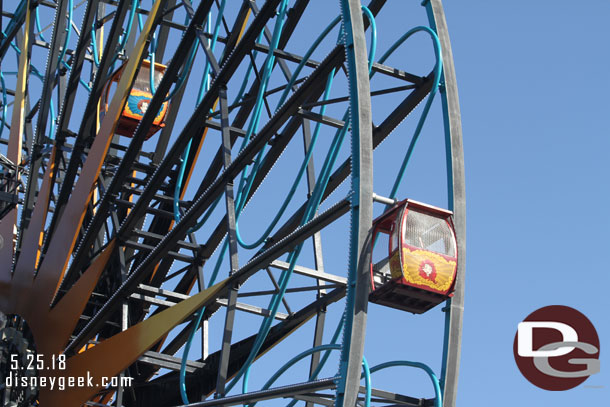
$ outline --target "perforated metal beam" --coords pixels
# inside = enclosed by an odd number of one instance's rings
[[[369,263],[365,262],[371,258],[361,256],[368,251],[367,241],[372,224],[373,164],[372,160],[373,144],[371,102],[366,39],[360,0],[341,0],[342,19],[345,32],[345,43],[347,58],[348,78],[350,85],[350,114],[352,130],[351,157],[352,164],[351,207],[351,236],[349,256],[348,282],[344,332],[339,370],[339,381],[335,403],[336,407],[354,407],[358,396],[365,337],[369,287],[365,272]]]
[[[436,30],[441,44],[443,60],[443,68],[441,92],[447,142],[448,184],[449,208],[454,214],[454,223],[460,260],[458,265],[455,289],[452,298],[448,300],[446,314],[444,366],[442,366],[441,383],[443,390],[443,407],[454,407],[456,403],[461,351],[461,338],[464,307],[466,236],[465,176],[464,167],[461,117],[456,77],[450,40],[442,2],[438,0],[430,0],[424,3],[427,9],[431,27]]]

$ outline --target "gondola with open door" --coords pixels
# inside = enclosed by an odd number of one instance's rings
[[[450,297],[455,285],[458,259],[456,237],[452,220],[452,212],[410,200],[404,200],[374,221],[374,237],[379,233],[389,234],[389,273],[375,270],[371,264],[371,292],[369,298],[371,302],[419,314],[427,311]]]
[[[132,137],[139,123],[147,109],[151,101],[153,94],[151,87],[150,69],[151,65],[149,60],[144,60],[133,85],[115,131],[116,134],[122,135],[128,137]],[[158,131],[165,126],[165,120],[169,107],[169,101],[164,101],[152,124],[148,130],[146,137],[148,139]],[[124,68],[124,64],[116,71],[112,75],[106,86],[102,105],[103,113],[106,113],[108,106],[108,99],[110,88],[113,83],[118,83],[121,77]],[[157,88],[166,70],[166,66],[155,62],[153,75],[154,87]]]

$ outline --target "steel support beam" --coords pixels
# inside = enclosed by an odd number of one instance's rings
[[[336,407],[354,407],[358,396],[365,337],[369,286],[366,274],[371,259],[364,255],[370,247],[368,242],[372,221],[373,166],[372,160],[373,144],[372,123],[367,48],[360,0],[341,0],[343,25],[345,30],[345,43],[347,58],[348,78],[350,85],[350,113],[352,132],[352,144],[351,159],[352,163],[351,210],[351,236],[349,258],[345,323],[339,371],[340,381],[338,385],[335,403]]]
[[[201,120],[213,106],[218,96],[219,88],[222,84],[227,83],[251,47],[256,37],[264,25],[273,14],[279,0],[271,0],[266,2],[261,12],[254,21],[225,64],[209,90],[187,123],[183,132],[179,135],[170,151],[148,183],[140,198],[124,223],[119,233],[123,235],[132,229],[136,221],[142,214],[142,209],[148,205],[160,180],[164,179],[177,162],[179,157],[185,149],[190,140],[197,146],[205,128],[205,122]]]
[[[20,228],[26,229],[28,225],[34,203],[35,196],[38,191],[38,184],[37,180],[42,158],[41,151],[43,146],[42,142],[45,135],[53,89],[57,83],[56,76],[58,74],[60,50],[60,45],[66,34],[66,13],[69,1],[65,0],[59,0],[55,12],[52,37],[50,45],[50,50],[47,57],[46,70],[43,83],[34,137],[30,140],[29,155],[29,168],[24,199],[24,203],[22,207]]]
[[[290,250],[300,243],[340,217],[349,211],[349,202],[344,200],[335,205],[306,224],[253,259],[231,276],[228,285],[242,283],[259,270],[269,266],[271,262]],[[148,261],[155,265],[163,255],[165,244],[170,244],[175,237],[181,231],[176,231],[177,225],[166,238],[166,241],[162,241],[147,258],[147,262],[143,263],[141,267],[132,272],[124,283],[114,293],[96,314],[66,348],[67,354],[81,347],[102,326],[107,318],[121,302],[123,298],[127,297],[143,280],[151,271]],[[203,304],[207,309],[218,309],[212,306],[212,301],[208,304]],[[218,296],[223,296],[227,293],[221,291]]]
[[[266,155],[262,166],[258,171],[246,200],[248,202],[262,182],[301,125],[302,121],[300,117],[294,117],[294,108],[308,99],[316,99],[322,94],[325,78],[334,68],[338,67],[343,58],[342,46],[337,46],[320,66],[303,84],[293,96],[284,105],[280,111],[284,115],[287,108],[292,112],[289,123],[285,127],[281,134],[275,136],[272,147]],[[209,257],[221,241],[226,232],[225,221],[223,220],[216,228],[208,240],[205,245],[206,249],[203,253],[204,257]],[[200,195],[208,191],[210,187],[205,181],[212,172],[210,170],[202,182],[196,195]],[[266,134],[265,137],[270,138],[267,130],[268,126],[264,128],[255,139],[257,139],[262,134]],[[276,121],[277,115],[272,118],[272,121]],[[273,239],[270,241],[277,241],[277,239]],[[269,246],[266,244],[263,249]],[[210,177],[213,181],[215,178]]]
[[[10,46],[11,41],[16,37],[17,33],[23,26],[27,19],[26,15],[30,7],[30,1],[21,1],[18,6],[8,25],[7,30],[6,37],[3,36],[2,40],[0,43],[0,60],[4,58],[6,52]]]
[[[423,99],[430,91],[432,84],[431,76],[428,76],[422,85],[411,92],[407,96],[399,105],[396,109],[389,114],[383,122],[373,129],[373,148],[376,148],[394,129]],[[350,175],[352,166],[351,159],[347,159],[338,167],[330,178],[322,198],[323,201],[330,196],[341,183]],[[305,202],[278,230],[271,238],[269,242],[275,242],[283,238],[297,228],[306,207]],[[269,243],[262,248],[264,249],[272,243]]]
[[[64,147],[68,127],[74,106],[78,86],[87,52],[87,48],[90,46],[91,38],[91,33],[89,29],[93,24],[99,2],[98,0],[89,0],[86,7],[78,43],[73,55],[67,87],[62,103],[59,109],[59,121],[56,133],[56,144],[59,147]],[[56,164],[60,161],[58,157]]]
[[[336,387],[336,378],[328,378],[318,380],[274,388],[266,390],[262,390],[228,397],[189,404],[188,407],[201,407],[228,406],[251,403],[270,399],[287,397],[303,393],[319,390],[328,389],[332,389]]]
[[[219,362],[216,391],[216,398],[225,397],[225,386],[227,378],[228,369],[231,346],[231,339],[234,326],[235,314],[238,290],[238,285],[234,284],[229,290],[224,330],[221,353]],[[231,276],[239,269],[238,258],[238,245],[236,233],[236,220],[235,205],[233,191],[233,180],[229,179],[225,184],[226,219],[227,223],[230,268],[229,275]],[[222,133],[223,163],[224,170],[227,171],[231,163],[231,143],[229,131],[229,119],[227,95],[227,87],[221,86],[219,93]]]
[[[122,2],[117,8],[109,35],[88,100],[83,117],[72,151],[57,200],[55,209],[45,239],[43,254],[48,249],[48,245],[55,230],[60,217],[71,193],[80,165],[85,148],[89,146],[96,133],[95,125],[97,118],[92,112],[97,112],[97,107],[107,80],[107,75],[111,67],[115,53],[115,49],[121,34],[123,22],[129,8],[129,2]],[[55,144],[61,149],[65,140],[65,134],[60,126]],[[58,154],[55,164],[58,169],[60,163]],[[63,125],[66,129],[70,120],[66,120]],[[83,47],[89,46],[83,43]]]
[[[25,22],[23,40],[21,47],[22,52],[19,58],[19,67],[11,120],[11,125],[7,150],[7,158],[16,165],[15,179],[19,178],[19,169],[22,158],[23,144],[23,135],[26,118],[26,105],[30,59],[31,59],[31,46],[33,39],[34,13],[32,12],[30,0],[22,2],[25,8],[24,15]],[[0,235],[3,240],[3,245],[0,249],[0,264],[4,265],[0,274],[0,296],[9,294],[4,292],[5,286],[10,282],[13,265],[15,230],[18,214],[17,208],[13,208],[5,215],[0,223]]]
[[[316,347],[322,345],[323,336],[326,317],[326,307],[320,307],[316,315],[316,321],[312,347]],[[323,255],[321,239],[321,235],[318,231],[312,238],[315,270],[316,273],[324,273]],[[316,184],[314,162],[314,158],[312,154],[306,170],[308,191],[307,198],[311,198]],[[311,130],[309,120],[304,119],[302,122],[304,151],[305,156],[311,147]],[[309,374],[311,378],[313,373],[319,364],[320,358],[320,352],[312,353]],[[317,278],[315,283],[319,286],[325,286],[325,281]],[[320,289],[317,294],[318,299],[326,293],[326,289]],[[312,403],[308,402],[306,407],[313,407]]]
[[[272,327],[259,352],[259,356],[268,351],[313,317],[319,308],[328,306],[340,300],[345,294],[345,288],[339,288],[316,300]],[[142,407],[149,406],[152,400],[162,405],[176,405],[182,403],[178,387],[178,372],[172,372],[153,380],[146,386],[136,390],[138,401],[133,407]],[[217,367],[220,354],[220,349],[204,360],[205,366],[186,375],[186,389],[190,400],[213,393],[216,387]],[[231,345],[229,369],[228,373],[230,377],[234,376],[246,360],[257,335],[255,334]],[[173,354],[182,346],[192,327],[192,323],[178,334],[166,348],[163,353]],[[208,317],[208,308],[206,313],[204,317]]]
[[[90,223],[84,236],[81,240],[68,273],[72,274],[84,266],[87,259],[88,250],[93,242],[96,233],[102,225],[111,207],[113,198],[117,195],[131,172],[130,169],[144,143],[147,133],[155,118],[155,114],[160,108],[173,83],[177,79],[180,69],[184,64],[188,51],[196,37],[196,26],[202,24],[214,1],[207,0],[201,3],[181,41],[177,48],[176,55],[168,67],[148,108],[136,130],[127,150],[112,179],[109,186],[99,204],[95,215]],[[137,203],[135,208],[131,211],[130,215],[140,207]],[[154,185],[156,187],[162,184],[157,181]],[[152,178],[159,173],[157,169]],[[152,189],[149,182],[147,189]],[[136,223],[132,222],[131,226],[135,227]],[[146,206],[148,207],[149,199]]]
[[[454,407],[456,403],[461,351],[461,336],[463,320],[464,301],[466,234],[466,218],[465,185],[461,117],[456,77],[451,46],[448,29],[442,4],[440,0],[430,0],[423,2],[427,9],[431,27],[437,32],[441,46],[443,61],[443,67],[441,93],[445,125],[447,160],[449,209],[453,211],[459,258],[455,288],[452,298],[447,301],[443,362],[441,378],[443,391],[443,407]]]
[[[292,117],[298,106],[302,101],[307,100],[309,93],[316,89],[320,90],[323,82],[318,79],[327,75],[331,69],[337,66],[343,56],[342,47],[337,47],[319,68],[308,78],[309,88],[305,84],[299,89],[270,121],[252,140],[231,165],[197,200],[179,222],[159,244],[156,248],[132,274],[139,277],[133,277],[135,281],[145,276],[139,275],[144,270],[151,270],[150,265],[159,261],[163,257],[160,256],[168,245],[174,245],[173,239],[183,234],[194,224],[196,219],[203,213],[224,190],[224,185],[228,180],[232,180],[276,132],[288,118]],[[130,215],[135,217],[139,205],[141,210],[146,208],[150,198],[144,197],[153,195],[160,178],[165,177],[164,171],[168,171],[169,162],[173,162],[180,155],[186,143],[183,133],[159,168],[148,183],[148,184]],[[123,236],[129,232],[129,217],[123,224],[118,236]],[[263,168],[255,181],[255,187],[262,181],[262,176],[269,170]],[[193,126],[186,125],[187,131],[201,125],[198,120]],[[206,102],[204,98],[198,109]],[[266,160],[265,166],[273,160]],[[182,138],[184,145],[179,146]],[[259,15],[263,15],[263,10]],[[242,45],[241,41],[238,48]]]

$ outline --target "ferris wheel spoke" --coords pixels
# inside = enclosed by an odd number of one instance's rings
[[[50,237],[54,234],[61,214],[72,192],[79,168],[82,164],[82,156],[86,148],[90,147],[97,132],[96,125],[97,118],[95,114],[84,114],[72,148],[67,168],[63,168],[64,174],[58,195],[56,209],[52,218],[43,252],[48,252]],[[117,8],[100,63],[97,68],[95,77],[84,112],[97,112],[97,107],[106,83],[107,75],[114,63],[115,51],[118,44],[123,24],[128,12],[128,2],[120,2]],[[65,142],[65,135],[61,130],[58,134],[58,142],[61,148]],[[65,120],[65,126],[69,125],[69,120]],[[82,36],[83,40],[82,46],[87,36]],[[89,31],[84,26],[82,31]]]
[[[164,95],[168,93],[172,82],[177,78],[180,68],[184,66],[186,53],[195,37],[194,33],[196,25],[201,24],[211,5],[211,1],[200,6],[197,11],[178,48],[178,54],[184,57],[174,58],[168,68],[157,90],[156,96],[151,101],[150,106],[136,130],[127,150],[117,169],[95,214],[88,227],[85,235],[81,240],[73,265],[73,269],[78,269],[86,259],[87,253],[98,231],[107,215],[111,205],[111,198],[119,193],[120,189],[124,186],[126,179],[131,172],[132,167],[143,145],[147,130],[154,120],[154,112],[160,108],[163,101]],[[152,185],[157,186],[159,181],[151,180]],[[137,206],[129,214],[138,213]],[[125,234],[119,232],[120,236]],[[145,195],[142,193],[141,199]]]
[[[47,57],[46,70],[42,86],[42,93],[39,101],[37,105],[39,106],[37,120],[33,137],[28,165],[30,169],[27,178],[24,201],[24,206],[21,215],[21,222],[23,227],[27,227],[27,223],[34,203],[34,195],[37,191],[37,183],[32,181],[37,178],[41,164],[42,158],[41,152],[43,147],[42,141],[45,136],[49,113],[51,99],[53,90],[57,84],[56,73],[59,67],[59,62],[61,43],[66,30],[66,20],[65,16],[68,5],[68,0],[63,0],[58,2],[55,13],[52,37],[50,45],[50,51]],[[20,246],[20,241],[18,241],[16,246]]]
[[[84,215],[90,200],[90,192],[98,178],[103,162],[106,157],[114,131],[122,111],[140,60],[143,55],[146,44],[146,32],[153,28],[153,23],[160,8],[158,3],[150,14],[142,34],[133,50],[132,58],[127,64],[107,113],[102,121],[99,131],[93,143],[89,154],[85,162],[71,197],[65,207],[69,217],[61,222],[56,231],[59,238],[53,239],[49,245],[49,252],[41,262],[35,287],[47,290],[54,283],[57,287],[62,279],[83,220]],[[55,293],[55,288],[52,292],[40,292],[50,302]]]
[[[66,87],[65,95],[60,108],[59,120],[55,137],[56,145],[60,150],[64,145],[69,123],[73,112],[76,99],[77,89],[80,81],[88,46],[91,40],[90,32],[86,28],[92,26],[95,18],[97,3],[94,1],[88,1],[83,19],[81,30],[77,46],[72,58],[72,64],[70,65],[69,78]],[[60,157],[56,157],[54,164],[56,167],[61,164],[62,168],[65,166],[60,162]],[[117,17],[117,25],[121,18]]]
[[[7,151],[7,159],[15,165],[16,174],[15,178],[19,178],[22,158],[23,141],[24,135],[21,131],[25,124],[27,97],[27,74],[30,63],[30,49],[33,38],[33,15],[31,11],[29,1],[24,2],[26,9],[24,13],[25,24],[22,45],[22,51],[19,56],[19,69],[15,93]],[[7,284],[12,270],[15,251],[13,242],[15,238],[15,228],[18,216],[17,208],[13,208],[4,216],[3,220],[0,224],[0,235],[5,243],[0,250],[0,260],[6,265],[10,265],[10,267],[6,267],[0,280],[2,285]]]

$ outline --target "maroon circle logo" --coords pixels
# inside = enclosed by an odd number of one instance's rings
[[[599,372],[600,368],[599,356],[600,350],[599,338],[593,325],[585,315],[574,309],[566,306],[554,305],[541,308],[528,315],[523,322],[519,323],[513,346],[514,355],[517,366],[526,379],[536,386],[546,390],[557,391],[569,390],[581,384],[591,375]]]

